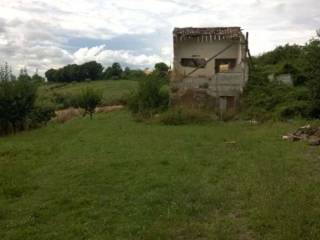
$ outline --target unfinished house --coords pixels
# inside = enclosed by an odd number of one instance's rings
[[[236,110],[239,103],[239,98],[248,79],[248,63],[247,59],[248,45],[247,37],[242,32],[240,27],[221,27],[217,28],[175,28],[173,33],[174,45],[174,65],[170,85],[171,103],[198,107],[205,106],[217,109],[221,111],[232,111]]]

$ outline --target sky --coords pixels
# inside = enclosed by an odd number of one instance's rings
[[[202,27],[241,26],[244,32],[248,31],[250,35],[249,45],[252,54],[257,55],[287,43],[303,44],[316,35],[316,29],[320,28],[320,0],[314,0],[189,0],[0,0],[0,62],[7,61],[16,73],[20,68],[27,67],[30,75],[37,70],[41,74],[51,68],[56,68],[73,63],[80,64],[88,61],[95,60],[101,63],[106,67],[115,62],[119,62],[124,66],[128,66],[132,68],[141,68],[152,67],[155,63],[163,61],[169,64],[172,62],[172,31],[174,27]]]

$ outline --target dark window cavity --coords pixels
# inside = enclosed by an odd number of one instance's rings
[[[182,66],[186,67],[201,68],[205,68],[206,66],[206,60],[203,58],[182,58],[180,62]]]

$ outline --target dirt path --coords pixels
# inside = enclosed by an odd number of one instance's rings
[[[58,110],[55,112],[56,116],[51,120],[54,122],[60,123],[64,123],[71,120],[75,118],[83,115],[84,111],[83,109],[77,108],[66,108],[68,109]],[[97,113],[107,113],[116,111],[120,110],[124,108],[124,105],[115,105],[111,106],[97,107],[95,111]]]

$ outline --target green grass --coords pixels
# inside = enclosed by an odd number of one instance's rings
[[[44,128],[7,137],[0,139],[0,239],[33,239],[208,239],[320,239],[320,168],[319,149],[310,147],[302,142],[287,142],[280,139],[281,134],[296,128],[298,124],[281,123],[252,126],[245,122],[217,123],[202,125],[168,126],[135,122],[126,111],[96,115],[92,121],[87,118],[76,119],[63,125],[51,124]],[[237,141],[229,145],[230,141]]]
[[[70,95],[75,95],[81,93],[81,91],[87,87],[94,88],[92,89],[102,91],[103,95],[103,103],[110,103],[115,102],[122,98],[133,90],[135,90],[138,84],[138,81],[126,80],[102,80],[100,81],[95,81],[87,82],[63,84],[50,84],[44,85],[39,88],[39,93],[40,101],[49,101],[53,99],[53,95],[54,93]]]

